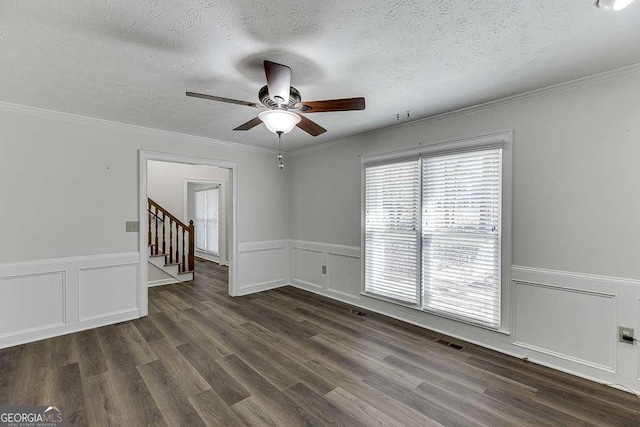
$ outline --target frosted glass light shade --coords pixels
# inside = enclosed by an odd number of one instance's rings
[[[271,132],[276,133],[280,132],[285,134],[290,132],[302,119],[297,114],[283,110],[269,110],[260,113],[258,117],[263,121],[265,125]]]
[[[597,6],[603,9],[613,9],[614,11],[618,11],[623,9],[630,5],[634,0],[597,0],[596,3]]]

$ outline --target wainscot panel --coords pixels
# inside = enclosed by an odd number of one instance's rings
[[[131,319],[139,317],[138,290],[138,270],[139,253],[118,253],[111,254],[52,259],[6,264],[0,264],[0,293],[4,296],[0,301],[0,348],[7,347]]]
[[[288,240],[275,240],[258,242],[240,243],[239,248],[239,289],[238,293],[240,296],[288,285],[289,255],[289,244]]]

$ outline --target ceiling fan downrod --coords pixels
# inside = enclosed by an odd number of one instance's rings
[[[278,133],[277,131],[278,137],[278,153],[277,157],[279,164],[280,171],[284,169],[283,157],[282,150],[282,136],[283,132],[279,131]]]

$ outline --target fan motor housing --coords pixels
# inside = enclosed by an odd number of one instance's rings
[[[272,109],[282,108],[287,109],[295,109],[295,105],[301,101],[301,96],[298,90],[294,87],[290,87],[289,103],[279,106],[269,95],[268,88],[269,87],[265,86],[260,89],[258,96],[261,103],[266,107]]]

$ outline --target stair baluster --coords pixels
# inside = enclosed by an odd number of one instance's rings
[[[172,224],[173,226],[173,221],[170,217],[169,226],[169,264],[173,263],[173,231]]]
[[[189,271],[194,271],[195,269],[195,261],[194,256],[191,255],[196,253],[195,252],[195,228],[193,220],[190,220],[189,227]]]
[[[179,229],[177,221],[176,224],[176,258],[175,262],[178,263],[179,263]]]
[[[151,214],[151,206],[149,202],[148,207],[148,246],[151,246],[152,242],[152,238],[151,219],[152,219]],[[153,255],[153,250],[152,253]]]
[[[166,244],[165,240],[166,222],[166,216],[165,212],[163,212],[162,223],[162,253],[165,254],[166,254]]]
[[[185,255],[185,230],[183,227],[182,232],[182,272],[188,271],[186,270]]]
[[[159,247],[158,228],[158,208],[156,207],[154,219],[155,221],[155,254],[157,255],[159,251]]]

